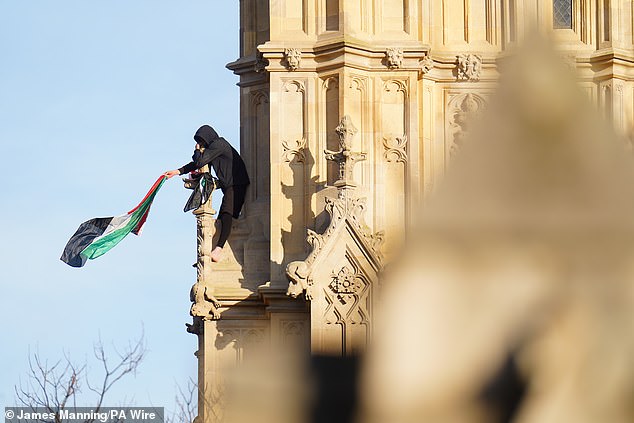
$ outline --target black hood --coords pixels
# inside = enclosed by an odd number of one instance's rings
[[[215,140],[219,137],[217,133],[211,126],[207,125],[202,125],[196,132],[194,136],[194,140],[199,144],[206,148]]]

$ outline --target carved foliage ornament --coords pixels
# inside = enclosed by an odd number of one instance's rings
[[[395,47],[390,47],[386,49],[385,57],[387,67],[390,69],[397,69],[401,67],[403,62],[404,56],[403,49]]]
[[[387,162],[407,162],[407,154],[406,150],[407,142],[407,138],[405,134],[401,137],[387,137],[383,139],[383,144],[385,148],[384,156]]]
[[[433,59],[430,57],[429,53],[419,61],[420,68],[420,72],[424,75],[428,73],[433,69],[434,65]]]
[[[482,58],[480,55],[470,54],[462,54],[457,57],[457,80],[477,81],[480,79],[482,67]]]
[[[287,68],[291,71],[294,71],[300,67],[301,57],[302,54],[300,49],[295,48],[286,48],[284,52],[284,56]]]
[[[295,162],[305,163],[305,157],[306,139],[302,138],[301,140],[297,140],[290,142],[286,140],[282,140],[283,152],[283,160],[288,163]]]
[[[333,278],[330,287],[334,293],[339,294],[353,294],[359,290],[360,286],[357,276],[350,268],[350,267],[346,265],[340,269],[338,273],[333,271]]]
[[[326,324],[339,324],[345,327],[349,324],[367,324],[369,321],[369,306],[371,293],[370,286],[362,273],[360,273],[356,263],[353,261],[345,265],[337,272],[332,272],[332,280],[330,284],[324,291],[325,299],[327,304],[324,313],[324,320]]]

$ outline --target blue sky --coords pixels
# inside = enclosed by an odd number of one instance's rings
[[[129,236],[111,252],[77,270],[58,260],[65,244],[80,223],[91,218],[122,214],[135,206],[161,172],[186,164],[194,146],[192,135],[201,124],[209,123],[235,145],[239,144],[239,118],[237,78],[223,66],[238,57],[238,1],[80,0],[0,0],[0,235],[0,409],[14,404],[13,386],[27,375],[27,351],[38,349],[42,357],[55,361],[65,350],[77,361],[91,360],[92,344],[100,336],[105,344],[123,345],[144,331],[149,352],[137,375],[120,381],[105,405],[119,405],[125,398],[139,405],[174,406],[175,383],[183,385],[196,374],[196,337],[185,332],[185,323],[189,321],[189,290],[195,279],[195,219],[181,210],[188,195],[179,178],[169,179],[157,196],[142,237]]]

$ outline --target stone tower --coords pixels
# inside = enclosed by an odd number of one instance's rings
[[[589,0],[240,0],[240,58],[226,66],[240,76],[241,155],[245,158],[252,181],[242,218],[236,220],[224,262],[212,263],[208,257],[214,233],[213,211],[208,204],[197,211],[199,256],[197,281],[192,290],[193,323],[188,329],[199,337],[199,417],[204,423],[222,420],[222,367],[243,361],[257,345],[271,344],[308,353],[346,355],[361,353],[372,334],[372,310],[378,295],[377,274],[389,260],[426,193],[431,192],[468,132],[470,122],[484,107],[498,77],[497,62],[533,28],[550,33],[558,42],[564,59],[577,70],[583,88],[623,135],[631,138],[634,125],[634,17],[629,1]]]

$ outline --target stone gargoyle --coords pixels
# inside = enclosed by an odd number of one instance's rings
[[[205,320],[216,320],[220,319],[220,313],[219,311],[221,304],[211,293],[208,287],[197,281],[192,287],[190,293],[190,300],[193,303],[190,309],[190,315],[193,317],[199,317]]]

